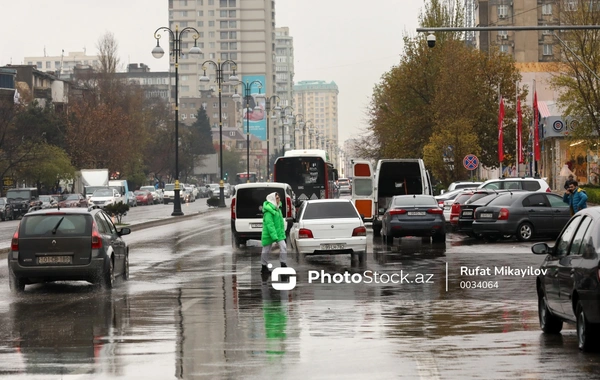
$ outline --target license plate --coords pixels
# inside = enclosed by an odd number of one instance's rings
[[[254,228],[262,228],[263,224],[262,226],[262,223],[251,223],[251,227]]]
[[[345,244],[321,244],[320,248],[322,249],[320,250],[336,250],[343,249],[345,248]]]
[[[426,212],[416,211],[412,211],[414,212],[408,212],[407,214],[410,216],[422,216],[426,215]]]
[[[482,213],[480,214],[481,218],[492,218],[493,216],[493,214],[491,213]]]
[[[471,216],[473,215],[473,211],[463,211],[463,215],[466,216]]]
[[[38,264],[71,264],[72,262],[72,256],[45,256],[41,257],[38,257]]]

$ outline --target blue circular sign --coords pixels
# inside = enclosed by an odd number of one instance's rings
[[[474,155],[470,154],[466,156],[465,156],[463,160],[463,164],[466,169],[469,170],[475,170],[479,165],[479,161],[477,157]]]
[[[553,124],[553,129],[557,132],[563,131],[562,130],[564,126],[564,123],[560,120],[556,120]]]

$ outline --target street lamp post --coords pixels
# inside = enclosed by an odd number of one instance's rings
[[[309,120],[305,122],[304,121],[302,129],[303,131],[302,138],[303,136],[302,148],[305,149],[306,149],[306,140],[307,128],[309,132],[309,133],[314,126],[312,120]],[[310,145],[310,138],[309,140],[309,147]],[[310,127],[307,126],[310,124]]]
[[[191,31],[196,32],[193,36],[194,42],[194,46],[190,49],[189,54],[194,55],[201,54],[201,50],[197,45],[197,40],[200,34],[194,27],[185,27],[180,32],[177,25],[174,31],[167,27],[159,27],[154,33],[157,44],[152,51],[153,57],[158,59],[163,57],[164,53],[164,49],[159,44],[161,36],[158,31],[165,31],[169,33],[172,41],[170,55],[173,55],[175,60],[175,173],[174,202],[174,209],[171,216],[180,216],[184,215],[181,208],[180,190],[179,181],[179,139],[178,126],[179,122],[178,105],[178,63],[179,55],[182,54],[181,49],[181,39],[184,33]]]
[[[206,75],[206,64],[210,63],[216,67],[216,80],[218,87],[219,118],[219,150],[220,172],[219,202],[219,207],[226,207],[224,195],[223,159],[222,123],[222,84],[224,80],[223,75],[223,66],[226,64],[231,64],[233,73],[229,78],[228,81],[238,81],[238,78],[235,72],[238,64],[231,60],[220,61],[215,62],[211,60],[208,60],[202,63],[203,77],[202,75],[198,81],[206,83],[211,81]]]
[[[281,156],[283,156],[285,152],[285,127],[284,116],[286,116],[286,110],[290,109],[293,113],[294,110],[292,106],[285,106],[281,111],[280,117],[282,125],[282,147]]]
[[[296,140],[296,132],[299,132],[300,130],[300,123],[302,123],[304,119],[304,115],[302,114],[296,114],[294,117],[293,125],[294,129],[293,142],[293,149],[297,149]]]
[[[272,110],[278,111],[282,108],[279,106],[280,100],[279,96],[275,95],[266,98],[265,108],[267,119],[267,127],[266,125],[267,131],[267,179],[270,180],[270,130],[269,121]],[[275,107],[271,108],[271,102],[276,99]]]
[[[247,148],[247,183],[250,183],[250,165],[249,161],[250,153],[250,135],[249,131],[250,111],[250,104],[249,100],[251,96],[251,89],[254,84],[257,84],[259,91],[259,95],[263,84],[258,80],[253,80],[255,81],[245,83],[240,81],[243,86],[244,90],[244,94],[246,102],[246,113],[245,113],[247,129],[246,128]],[[253,109],[260,110],[258,102]],[[235,98],[239,98],[239,95],[237,93],[233,95]]]

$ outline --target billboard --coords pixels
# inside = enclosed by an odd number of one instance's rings
[[[242,79],[244,83],[243,90],[243,104],[241,108],[241,116],[239,120],[242,120],[243,124],[242,128],[245,134],[249,129],[249,133],[257,137],[263,141],[266,141],[267,136],[266,125],[266,113],[265,108],[266,99],[264,94],[266,87],[265,75],[245,75]],[[250,97],[247,99],[245,98],[247,85],[250,89]],[[249,104],[248,111],[247,113],[246,105],[247,101]]]

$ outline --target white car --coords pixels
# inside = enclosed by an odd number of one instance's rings
[[[537,192],[551,192],[551,190],[545,179],[540,178],[526,177],[514,178],[516,177],[508,177],[506,178],[494,179],[486,181],[477,188],[480,189],[486,189],[497,190],[502,189],[523,190]]]
[[[289,235],[291,248],[301,255],[350,254],[354,259],[357,255],[361,264],[365,262],[367,247],[367,234],[363,219],[350,199],[320,199],[304,201],[299,211],[299,216],[292,227]]]
[[[89,200],[89,206],[96,208],[103,208],[111,204],[116,204],[120,202],[125,202],[125,197],[118,193],[117,189],[109,188],[95,190]]]
[[[163,196],[163,203],[166,204],[171,203],[169,202],[174,202],[175,188],[175,184],[166,184],[164,189]],[[185,203],[185,189],[181,183],[180,184],[180,201],[181,203]]]

